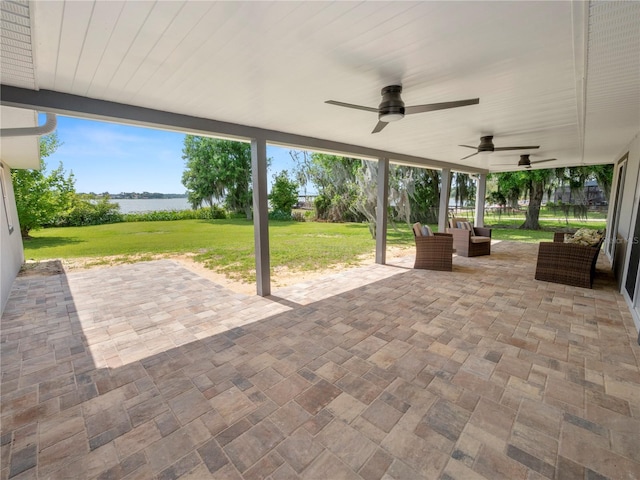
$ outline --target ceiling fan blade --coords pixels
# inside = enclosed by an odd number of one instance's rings
[[[362,110],[375,113],[378,113],[378,109],[376,108],[369,107],[352,104],[337,101],[329,100],[324,103],[329,104],[343,107]]]
[[[477,149],[479,147],[475,146],[463,145],[459,145],[457,146],[464,147],[473,149]]]
[[[421,113],[439,110],[454,108],[465,106],[479,104],[479,97],[474,99],[470,99],[457,101],[438,103],[429,104],[412,106],[405,107],[405,115],[412,114]]]
[[[379,121],[371,133],[377,133],[384,129],[388,124],[388,122],[385,122]]]
[[[524,165],[525,168],[530,169],[533,163],[534,164],[558,160],[556,158],[552,158],[550,159],[540,160],[534,161],[530,161],[530,163],[526,165]],[[516,166],[511,163],[507,164],[495,164],[491,166]]]
[[[495,146],[494,151],[503,151],[514,150],[533,149],[537,149],[541,147],[537,146],[515,146],[513,147],[496,147]]]
[[[462,158],[461,160],[464,160],[478,154],[480,152],[476,152],[474,153]]]

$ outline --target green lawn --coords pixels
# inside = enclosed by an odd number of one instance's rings
[[[102,257],[116,256],[120,262],[149,258],[153,255],[196,254],[195,260],[233,279],[252,282],[255,278],[253,223],[242,219],[228,220],[192,220],[122,223],[83,227],[50,228],[31,232],[33,238],[24,242],[25,258],[36,260],[51,259],[96,258],[95,264],[99,264]],[[371,237],[366,225],[350,223],[287,222],[270,221],[270,251],[272,268],[286,267],[291,270],[312,270],[325,268],[340,264],[353,265],[358,263],[358,257],[362,255],[374,255],[375,242]],[[514,228],[493,228],[493,239],[532,242],[552,239],[553,235],[551,231],[527,231]],[[397,230],[389,225],[388,236],[388,246],[413,246],[413,236],[409,226],[396,223]],[[588,223],[591,228],[604,228],[604,220]],[[572,227],[580,227],[581,223],[571,223]]]
[[[24,242],[25,258],[36,260],[62,258],[121,256],[120,261],[126,261],[129,256],[165,254],[196,253],[195,259],[231,278],[248,281],[255,279],[253,224],[246,220],[193,220],[123,223],[83,227],[51,228],[31,232],[32,239]],[[307,222],[286,222],[270,221],[270,251],[272,268],[284,266],[294,270],[312,270],[338,264],[355,264],[359,255],[372,253],[376,247],[365,224],[342,224]],[[397,238],[395,243],[409,243],[407,238]]]

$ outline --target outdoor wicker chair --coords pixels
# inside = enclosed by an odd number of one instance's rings
[[[455,251],[453,247],[453,235],[445,233],[436,233],[426,236],[422,235],[421,231],[421,227],[418,222],[413,228],[416,246],[416,256],[414,266],[415,269],[424,269],[442,271],[452,271],[452,256]]]
[[[489,228],[471,226],[469,222],[463,218],[452,218],[449,223],[449,227],[445,231],[453,235],[453,245],[458,255],[466,257],[471,257],[483,255],[490,255],[491,251],[491,236],[492,230]],[[457,225],[467,224],[469,228],[462,228]]]
[[[564,243],[564,233],[554,233],[554,242],[540,242],[539,247],[535,277],[538,280],[587,288],[592,288],[596,264],[604,237],[594,246],[589,246],[570,243]]]

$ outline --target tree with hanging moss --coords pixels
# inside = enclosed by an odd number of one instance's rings
[[[597,180],[604,192],[610,192],[613,172],[612,166],[602,165],[592,165],[590,166],[518,171],[514,172],[505,172],[496,174],[497,178],[498,190],[512,205],[516,205],[519,198],[528,197],[529,201],[525,221],[519,228],[524,229],[537,230],[541,228],[539,222],[539,215],[543,197],[546,192],[549,196],[558,185],[567,184],[580,198],[586,180],[593,178]],[[578,214],[584,217],[587,206],[583,205]]]
[[[540,230],[539,215],[543,197],[545,192],[550,189],[552,184],[557,181],[558,177],[557,173],[552,169],[543,169],[539,170],[531,170],[508,172],[497,174],[498,180],[498,189],[512,206],[516,206],[519,199],[527,195],[529,202],[524,222],[519,228],[523,229]]]
[[[453,182],[452,191],[454,195],[455,203],[456,207],[463,207],[471,204],[475,204],[475,200],[476,184],[469,174],[458,172],[453,173]]]
[[[318,219],[338,222],[349,221],[360,221],[365,219],[354,206],[357,196],[357,175],[362,167],[359,159],[350,158],[326,154],[312,153],[308,155],[292,156],[297,162],[297,169],[296,176],[305,178],[307,182],[316,186],[319,191],[315,201],[316,215]]]
[[[11,174],[22,238],[29,239],[29,232],[43,227],[54,222],[57,218],[67,215],[72,209],[75,196],[75,181],[72,173],[66,175],[61,162],[55,170],[47,172],[44,159],[54,153],[61,144],[56,133],[40,137],[40,169],[12,169]]]
[[[413,193],[410,198],[411,214],[412,221],[418,221],[424,223],[437,223],[439,211],[441,174],[439,171],[430,169],[412,167],[414,170],[413,180],[414,179]]]

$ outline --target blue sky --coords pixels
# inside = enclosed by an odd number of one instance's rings
[[[59,162],[63,163],[64,170],[68,173],[73,172],[75,179],[76,191],[80,193],[102,193],[139,192],[184,193],[186,188],[180,183],[185,163],[182,157],[182,150],[184,134],[159,130],[89,120],[58,116],[57,132],[62,145],[54,154],[46,158],[47,170],[57,167]],[[295,165],[289,154],[289,149],[272,146],[268,146],[267,153],[272,160],[268,175],[271,184],[272,175],[286,168],[291,174]]]

